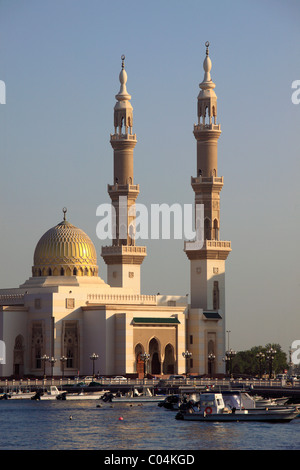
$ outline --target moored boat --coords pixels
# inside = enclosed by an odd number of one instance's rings
[[[276,422],[289,422],[298,416],[299,412],[296,407],[292,406],[280,407],[272,407],[263,409],[254,407],[248,409],[241,407],[230,406],[227,395],[227,404],[225,404],[222,393],[204,393],[200,395],[200,401],[196,403],[190,402],[185,408],[181,409],[176,415],[176,420],[199,421],[219,421],[223,422],[238,421],[253,421]],[[235,402],[238,406],[238,401]],[[235,396],[238,395],[236,391]]]
[[[120,393],[115,394],[111,392],[104,393],[104,394],[101,398],[104,402],[115,403],[154,403],[160,402],[165,400],[165,395],[154,395],[148,387],[141,392],[139,392],[136,388],[127,393],[123,395]]]

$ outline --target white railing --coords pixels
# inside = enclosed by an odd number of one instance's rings
[[[96,302],[114,303],[117,302],[136,303],[156,305],[156,295],[149,295],[129,294],[87,294],[87,301],[91,303]]]
[[[190,378],[186,379],[170,379],[161,377],[150,379],[141,379],[125,378],[119,379],[112,377],[99,378],[95,377],[93,381],[101,386],[118,385],[133,385],[164,386],[167,388],[174,386],[209,386],[207,387],[229,386],[233,388],[237,385],[243,385],[248,388],[252,385],[256,387],[276,387],[284,390],[296,388],[300,391],[300,380],[295,381],[289,385],[282,386],[281,380],[257,379],[231,379],[227,378],[221,379],[200,378],[194,379]],[[48,377],[44,379],[43,377],[32,379],[0,379],[0,388],[8,390],[28,389],[38,387],[44,387],[55,384],[58,388],[64,385],[76,385],[80,383],[85,382],[87,386],[93,380],[89,379],[86,383],[84,378],[54,378]]]

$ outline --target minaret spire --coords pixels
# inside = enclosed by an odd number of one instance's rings
[[[198,123],[194,125],[194,134],[197,144],[197,176],[191,178],[191,183],[195,196],[195,205],[203,205],[204,211],[204,240],[203,245],[200,249],[198,244],[193,245],[189,242],[185,244],[185,252],[190,262],[190,279],[191,309],[189,313],[190,324],[188,333],[188,337],[194,336],[201,339],[198,344],[189,344],[188,348],[192,353],[195,370],[199,373],[209,373],[209,353],[215,354],[214,369],[216,373],[223,371],[222,355],[224,357],[225,339],[225,262],[231,250],[231,241],[220,241],[220,193],[223,186],[223,177],[218,176],[218,140],[221,134],[221,126],[217,122],[217,97],[214,90],[215,86],[211,76],[212,63],[209,54],[209,43],[205,42],[206,54],[203,64],[204,74],[203,81],[199,84],[200,90],[197,100],[197,107]]]
[[[114,287],[130,287],[139,292],[140,288],[140,265],[146,255],[146,247],[135,247],[135,214],[134,205],[139,192],[139,185],[134,183],[134,175],[133,152],[137,142],[136,135],[132,133],[133,123],[133,109],[130,102],[131,96],[127,90],[127,73],[125,69],[125,54],[120,57],[122,61],[121,70],[119,75],[120,89],[118,93],[115,97],[117,101],[114,107],[114,133],[110,137],[110,142],[113,149],[114,157],[114,181],[112,185],[108,185],[108,192],[110,197],[116,214],[114,230],[115,234],[112,247],[102,247],[102,255],[105,262],[108,266],[108,283]]]

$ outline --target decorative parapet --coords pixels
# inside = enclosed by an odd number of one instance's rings
[[[147,255],[146,246],[138,246],[124,245],[116,246],[103,246],[102,249],[101,254],[106,264],[110,265],[111,264],[131,264],[140,265],[143,261]]]
[[[201,259],[221,259],[225,260],[228,256],[231,251],[231,241],[206,240],[204,239],[202,247],[198,249],[195,243],[195,249],[191,248],[191,242],[184,242],[184,250],[190,260]]]
[[[24,303],[24,294],[2,294],[4,295],[0,295],[0,305],[23,305]]]
[[[117,191],[135,191],[139,192],[139,184],[135,185],[131,185],[129,184],[125,185],[121,185],[117,183],[113,185],[108,185],[108,192]]]
[[[145,256],[146,254],[146,247],[144,246],[135,246],[125,245],[121,245],[119,246],[103,246],[102,249],[102,255],[117,254],[125,255],[127,254],[140,255],[138,254]]]
[[[209,240],[205,240],[204,243],[203,248],[205,249],[210,248],[227,249],[231,249],[231,241],[225,241]]]
[[[136,134],[131,134],[125,133],[127,134],[120,133],[122,134],[117,133],[115,134],[110,134],[110,137],[111,141],[125,140],[129,140],[136,141]]]
[[[87,294],[87,300],[88,304],[91,303],[120,303],[137,304],[156,305],[156,295],[150,295],[128,294]]]
[[[219,131],[221,130],[221,126],[220,124],[216,124],[210,123],[212,124],[195,124],[194,127],[194,132],[197,131],[195,132],[206,130],[215,130]]]
[[[191,184],[222,184],[223,186],[223,177],[209,176],[199,176],[197,177],[191,177]]]

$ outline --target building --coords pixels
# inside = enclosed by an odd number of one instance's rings
[[[146,254],[146,247],[135,245],[134,230],[135,215],[133,208],[139,192],[139,186],[134,180],[133,154],[137,140],[133,130],[133,112],[126,86],[127,80],[123,56],[120,77],[120,89],[114,109],[114,132],[110,138],[114,159],[112,184],[108,186],[108,193],[116,215],[113,226],[112,246],[103,246],[101,254],[107,266],[107,284],[99,277],[96,249],[89,236],[66,220],[67,209],[63,209],[63,220],[44,234],[36,245],[31,277],[17,288],[0,290],[0,337],[6,349],[5,360],[0,361],[0,375],[21,377],[31,375],[73,376],[90,374],[92,369],[91,356],[95,353],[94,369],[102,375],[144,374],[144,370],[154,375],[191,372],[199,374],[224,372],[225,335],[225,261],[231,249],[229,241],[219,241],[220,223],[220,194],[224,179],[217,174],[217,144],[221,131],[217,122],[217,100],[210,75],[211,65],[207,44],[206,55],[203,66],[205,72],[198,98],[198,123],[193,127],[197,145],[197,174],[191,181],[195,196],[195,204],[204,204],[204,243],[201,248],[191,242],[185,244],[185,251],[190,263],[191,302],[188,306],[187,296],[161,295],[145,295],[140,292],[141,266]],[[192,354],[188,360],[185,355],[186,350]],[[125,200],[125,212],[120,210]]]

